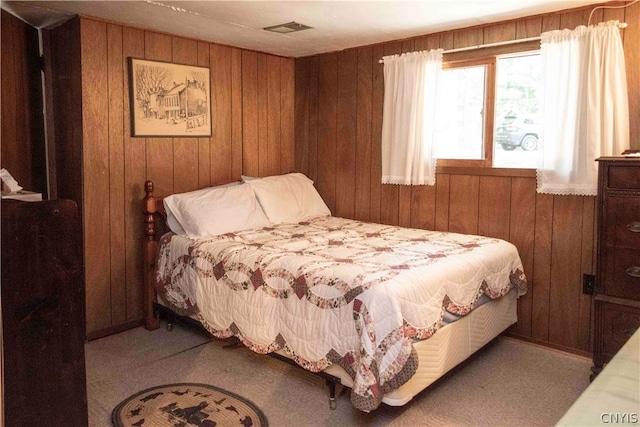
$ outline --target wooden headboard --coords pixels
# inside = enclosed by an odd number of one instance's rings
[[[154,276],[158,251],[159,238],[169,229],[166,222],[166,213],[162,197],[155,198],[153,194],[154,186],[153,181],[149,180],[145,182],[145,196],[143,202],[144,222],[145,224],[143,242],[143,296],[144,306],[145,328],[148,330],[158,329],[160,325],[159,313],[154,309],[154,304],[156,297],[156,293],[154,284],[155,280]]]

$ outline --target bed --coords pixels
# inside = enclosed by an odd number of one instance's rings
[[[235,337],[256,353],[278,353],[309,371],[325,373],[351,389],[351,402],[356,408],[369,413],[383,403],[396,406],[408,403],[414,396],[517,321],[517,298],[526,292],[526,281],[516,247],[506,241],[487,237],[413,229],[333,217],[308,178],[298,173],[261,178],[244,177],[239,182],[156,199],[153,194],[153,182],[146,182],[144,264],[146,328],[158,328],[158,305],[196,320],[216,338]]]

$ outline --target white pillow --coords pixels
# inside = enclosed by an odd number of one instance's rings
[[[298,222],[314,216],[331,216],[330,211],[313,185],[313,181],[300,173],[290,173],[290,174],[266,177],[246,181],[245,185],[253,189],[264,212],[272,223],[293,222]]]
[[[181,193],[170,196],[172,200],[197,198],[201,193],[205,193],[217,188],[223,188],[242,184],[242,181],[234,181],[229,183],[197,190],[185,193]],[[167,224],[172,232],[179,235],[187,235],[181,224],[179,223],[169,205],[167,203],[165,198],[163,202],[167,219]]]
[[[261,228],[271,224],[259,205],[252,189],[245,185],[212,187],[205,191],[201,190],[169,196],[164,199],[165,207],[171,211],[177,221],[183,229],[186,236],[193,238],[198,238],[255,228]]]

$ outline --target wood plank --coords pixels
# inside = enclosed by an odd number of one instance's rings
[[[2,113],[2,143],[0,147],[1,151],[2,166],[7,169],[18,182],[24,182],[29,174],[23,172],[19,147],[19,140],[18,133],[21,128],[18,109],[18,89],[26,84],[22,80],[24,72],[15,73],[19,60],[16,53],[21,40],[18,36],[20,32],[20,25],[21,21],[1,8],[2,42],[4,46],[17,46],[13,49],[2,49],[1,54],[2,79],[0,80],[2,93],[2,102],[0,106]],[[28,157],[25,152],[24,158]]]
[[[440,47],[446,50],[449,49],[453,49],[455,44],[454,41],[454,32],[452,31],[448,31],[440,34]]]
[[[129,79],[125,79],[123,94],[124,157],[125,167],[124,175],[125,187],[125,232],[124,237],[126,245],[127,318],[129,322],[143,319],[143,296],[142,275],[142,249],[140,243],[144,235],[142,218],[141,201],[144,196],[144,185],[146,178],[146,140],[142,138],[131,138],[130,121]],[[128,56],[140,58],[144,56],[144,44],[145,40],[144,31],[123,27],[123,68],[126,69]]]
[[[505,240],[509,240],[510,236],[511,214],[511,178],[501,177],[485,177],[479,177],[479,199],[478,222],[478,233],[481,235],[499,238]]]
[[[590,274],[595,275],[594,260],[594,231],[596,228],[596,197],[583,197],[582,219],[581,224],[582,235],[581,258],[581,274]],[[578,348],[585,351],[592,351],[591,342],[592,296],[580,292],[578,303],[579,309],[577,339]]]
[[[277,173],[287,173],[295,171],[295,78],[295,63],[293,59],[284,58],[280,58],[280,86],[281,90],[280,95],[280,109],[281,113],[280,120],[281,137],[280,144],[280,169]]]
[[[281,158],[280,147],[282,134],[281,129],[281,106],[280,102],[281,92],[280,80],[281,76],[280,63],[280,58],[276,56],[270,55],[267,58],[267,97],[266,101],[267,105],[267,150],[266,155],[267,171],[268,175],[276,175],[280,173],[280,164]]]
[[[310,98],[309,94],[311,57],[310,57],[295,60],[295,116],[294,120],[295,128],[295,170],[309,176],[309,153],[310,147],[309,132]]]
[[[210,62],[216,65],[210,69],[211,79],[212,105],[212,135],[209,154],[210,158],[210,180],[212,185],[229,180],[232,176],[232,98],[231,67],[231,51],[229,47],[211,44],[209,50]]]
[[[536,17],[520,20],[516,22],[516,38],[518,39],[534,37],[538,37],[542,31],[542,17]]]
[[[589,15],[587,15],[587,20],[584,25],[587,25],[587,21],[591,23],[588,25],[597,25],[598,23],[605,22],[603,21],[604,13],[604,9],[595,9],[592,13],[592,9],[589,10]],[[589,20],[588,16],[591,16],[590,22]],[[614,9],[610,9],[608,10],[612,10]]]
[[[27,106],[30,97],[28,91],[30,85],[29,78],[29,70],[27,54],[28,47],[27,42],[23,35],[27,32],[29,27],[18,21],[11,20],[12,34],[11,41],[16,45],[11,45],[18,53],[11,58],[11,64],[10,74],[12,78],[13,87],[6,88],[13,102],[8,107],[10,115],[14,120],[12,127],[15,139],[11,140],[4,139],[4,144],[15,144],[14,150],[8,151],[4,149],[4,154],[8,155],[6,161],[3,156],[3,167],[5,161],[9,162],[6,167],[14,168],[14,178],[26,188],[34,188],[34,183],[32,179],[33,170],[31,163],[35,155],[28,131],[31,114],[28,113]]]
[[[588,19],[591,9],[579,9],[561,13],[560,14],[560,29],[568,29],[572,30],[581,25],[587,25]]]
[[[337,140],[336,149],[336,180],[340,184],[336,186],[336,205],[335,214],[341,217],[354,218],[355,212],[356,166],[357,113],[358,73],[358,52],[354,48],[338,53],[337,61],[338,67],[337,76],[336,136]]]
[[[427,51],[433,49],[437,49],[440,47],[440,43],[441,37],[439,33],[430,35],[419,37],[414,40],[414,47],[416,51]]]
[[[82,50],[81,45],[80,17],[75,17],[66,23],[49,31],[51,51],[48,52],[52,64],[48,78],[52,79],[51,86],[57,88],[51,97],[56,100],[51,104],[55,123],[54,129],[56,146],[55,162],[57,185],[57,197],[70,199],[77,202],[81,218],[84,214],[84,205],[82,191],[83,171],[83,133],[78,130],[82,123],[82,85],[77,82],[82,82],[81,57]]]
[[[371,145],[372,149],[371,154],[371,193],[370,198],[371,202],[370,219],[373,222],[381,222],[381,195],[382,191],[381,176],[381,145],[382,123],[384,96],[384,85],[383,64],[379,63],[379,59],[384,55],[384,49],[382,45],[378,45],[373,48],[372,63],[372,138]]]
[[[232,134],[232,152],[231,179],[238,179],[243,172],[244,155],[243,132],[243,94],[242,81],[242,49],[231,48],[231,84],[232,90],[231,94]]]
[[[440,231],[449,231],[449,221],[450,199],[450,183],[451,175],[447,174],[436,174],[436,192],[435,215],[435,230]]]
[[[199,167],[198,157],[199,153],[198,138],[174,138],[173,144],[174,152],[174,179],[173,188],[176,193],[180,193],[198,189]],[[173,37],[172,50],[173,62],[188,65],[198,65],[198,41],[177,37]]]
[[[479,45],[483,44],[483,31],[481,27],[474,27],[453,31],[453,48],[460,48]]]
[[[483,27],[483,43],[487,44],[492,43],[508,41],[514,40],[516,37],[516,30],[517,26],[516,21],[511,21],[503,23],[499,23]]]
[[[309,146],[309,160],[308,175],[310,179],[317,181],[318,177],[318,130],[320,126],[319,119],[319,57],[316,56],[311,59],[309,66],[309,132],[308,136]]]
[[[172,48],[172,62],[177,64],[192,65],[197,65],[198,57],[198,42],[195,40],[174,36],[173,35],[171,44]]]
[[[147,138],[147,178],[153,180],[155,187],[155,194],[158,196],[171,194],[174,192],[173,143],[172,138]],[[172,37],[164,34],[147,31],[145,33],[145,59],[171,62],[172,58]]]
[[[82,20],[80,25],[82,45],[82,81],[91,82],[82,86],[83,182],[83,203],[84,259],[86,290],[86,298],[87,332],[109,327],[112,323],[111,310],[111,282],[109,216],[109,199],[104,196],[109,194],[109,132],[108,127],[109,119],[108,110],[109,106],[107,65],[107,32],[105,23],[91,20]]]
[[[511,178],[511,213],[509,241],[517,247],[528,282],[528,292],[518,300],[518,321],[514,328],[514,332],[527,337],[532,337],[533,274],[534,270],[534,252],[535,236],[534,232],[536,220],[536,180],[532,178]]]
[[[25,45],[24,71],[28,84],[24,86],[22,108],[24,112],[24,121],[21,125],[25,128],[25,145],[30,145],[31,157],[23,160],[30,170],[29,177],[24,183],[23,187],[40,192],[46,197],[47,191],[46,171],[47,167],[44,117],[41,112],[43,111],[43,93],[42,89],[39,38],[38,30],[26,24],[23,29],[25,33],[26,47]]]
[[[266,176],[270,175],[269,161],[268,156],[269,134],[268,111],[268,84],[267,79],[268,75],[267,64],[267,55],[262,53],[257,53],[257,97],[258,119],[257,125],[258,129],[258,147],[259,169],[259,176]]]
[[[415,186],[412,191],[411,206],[412,213],[410,226],[414,228],[418,228],[430,230],[435,230],[436,202],[436,186],[421,185],[423,186]]]
[[[54,105],[54,80],[52,76],[54,60],[51,53],[53,49],[51,40],[52,38],[50,30],[43,30],[41,34],[42,36],[42,49],[44,57],[44,105],[47,106],[45,114],[46,143],[46,159],[49,166],[47,169],[48,188],[48,199],[58,199],[58,177],[56,167],[57,163],[56,124],[54,109],[48,106]],[[0,154],[0,158],[4,158],[4,155]],[[6,92],[2,89],[0,89],[3,94]],[[2,108],[6,104],[2,102]],[[3,132],[6,126],[2,126]],[[4,64],[3,58],[0,63]],[[4,112],[1,117],[5,117]],[[3,149],[6,144],[2,144]],[[3,134],[2,138],[6,141]],[[6,81],[3,78],[2,83]]]
[[[546,15],[542,17],[542,32],[543,32],[561,29],[560,24],[560,16],[559,14],[555,14],[553,15]]]
[[[243,145],[243,174],[251,176],[260,176],[260,170],[258,120],[258,53],[242,50],[242,89]]]
[[[46,157],[52,153],[48,149],[48,145],[51,141],[46,140],[45,133],[46,128],[45,121],[45,116],[42,112],[49,114],[44,109],[43,85],[41,72],[43,63],[47,63],[47,59],[41,61],[40,51],[42,43],[41,43],[39,30],[26,24],[25,38],[27,42],[26,51],[26,65],[29,84],[25,89],[28,102],[23,104],[23,108],[27,117],[24,123],[28,137],[26,141],[31,146],[32,154],[29,164],[31,168],[30,178],[23,187],[43,194],[43,198],[52,198],[47,195],[51,183],[47,183],[47,175],[48,165],[54,164],[55,154],[52,160]]]
[[[147,177],[154,182],[155,187],[157,190],[157,196],[165,196],[175,192],[173,186],[174,181],[173,176],[174,169],[173,168],[173,138],[147,138],[147,149],[146,153],[147,159],[146,163],[147,167]]]
[[[356,101],[357,105],[356,122],[356,158],[355,171],[356,175],[354,217],[359,220],[366,221],[370,220],[371,200],[371,179],[372,157],[372,115],[373,73],[372,65],[373,61],[373,51],[371,47],[357,49],[357,88]]]
[[[449,221],[449,231],[470,234],[478,234],[479,188],[479,177],[475,176],[459,175],[451,175],[450,180]]]
[[[38,31],[2,9],[2,30],[3,46],[11,47],[3,49],[1,62],[2,70],[2,140],[1,149],[2,167],[8,170],[20,185],[27,190],[43,193],[43,198],[47,198],[45,138],[44,137],[44,118],[42,114],[42,90],[38,46]]]
[[[318,131],[318,175],[316,183],[317,189],[332,213],[336,211],[336,142],[337,86],[337,54],[329,54],[319,57],[319,101],[318,120],[319,124]]]
[[[532,338],[545,342],[549,340],[549,325],[551,274],[551,261],[554,202],[554,196],[546,194],[537,194],[536,199],[535,241],[534,244],[534,262],[533,277],[529,279],[531,284],[530,291],[532,298]]]
[[[123,99],[124,77],[127,73],[123,63],[122,40],[122,26],[107,24],[107,72],[108,106],[109,203],[110,263],[111,312],[112,324],[118,324],[127,322],[126,261],[125,241],[123,237],[125,232],[125,201],[124,160]]]
[[[581,196],[554,196],[554,202],[551,268],[550,310],[549,327],[549,342],[570,348],[578,348],[579,311],[576,305],[579,301],[581,288],[581,242],[582,210],[583,204]],[[574,306],[573,310],[567,309]]]
[[[640,3],[635,3],[625,9],[625,22],[630,24],[624,31],[624,50],[626,66],[627,81],[629,109],[629,114],[631,118],[635,118],[640,117],[640,16]],[[630,148],[640,150],[640,120],[630,120]]]
[[[212,137],[198,138],[198,188],[203,188],[211,185],[211,141]],[[209,43],[202,42],[198,42],[197,47],[197,65],[208,68],[210,67],[209,59],[210,57],[210,48]],[[208,93],[208,101],[210,105],[213,99],[212,93]],[[212,92],[213,88],[210,78],[210,86]],[[214,131],[212,125],[212,136]],[[212,117],[213,115],[213,108],[212,110]]]

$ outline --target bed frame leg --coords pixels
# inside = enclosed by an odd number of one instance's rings
[[[329,388],[329,406],[331,410],[335,410],[337,406],[337,401],[336,403],[335,394],[336,384],[333,380],[327,379],[326,382]]]
[[[154,307],[155,296],[156,296],[154,285],[155,258],[157,255],[157,247],[158,243],[155,238],[156,226],[154,214],[157,214],[157,207],[156,200],[153,195],[154,186],[152,181],[145,181],[145,191],[146,195],[143,201],[144,221],[143,262],[143,301],[145,324],[146,330],[157,330],[160,326],[160,320],[158,311]]]

